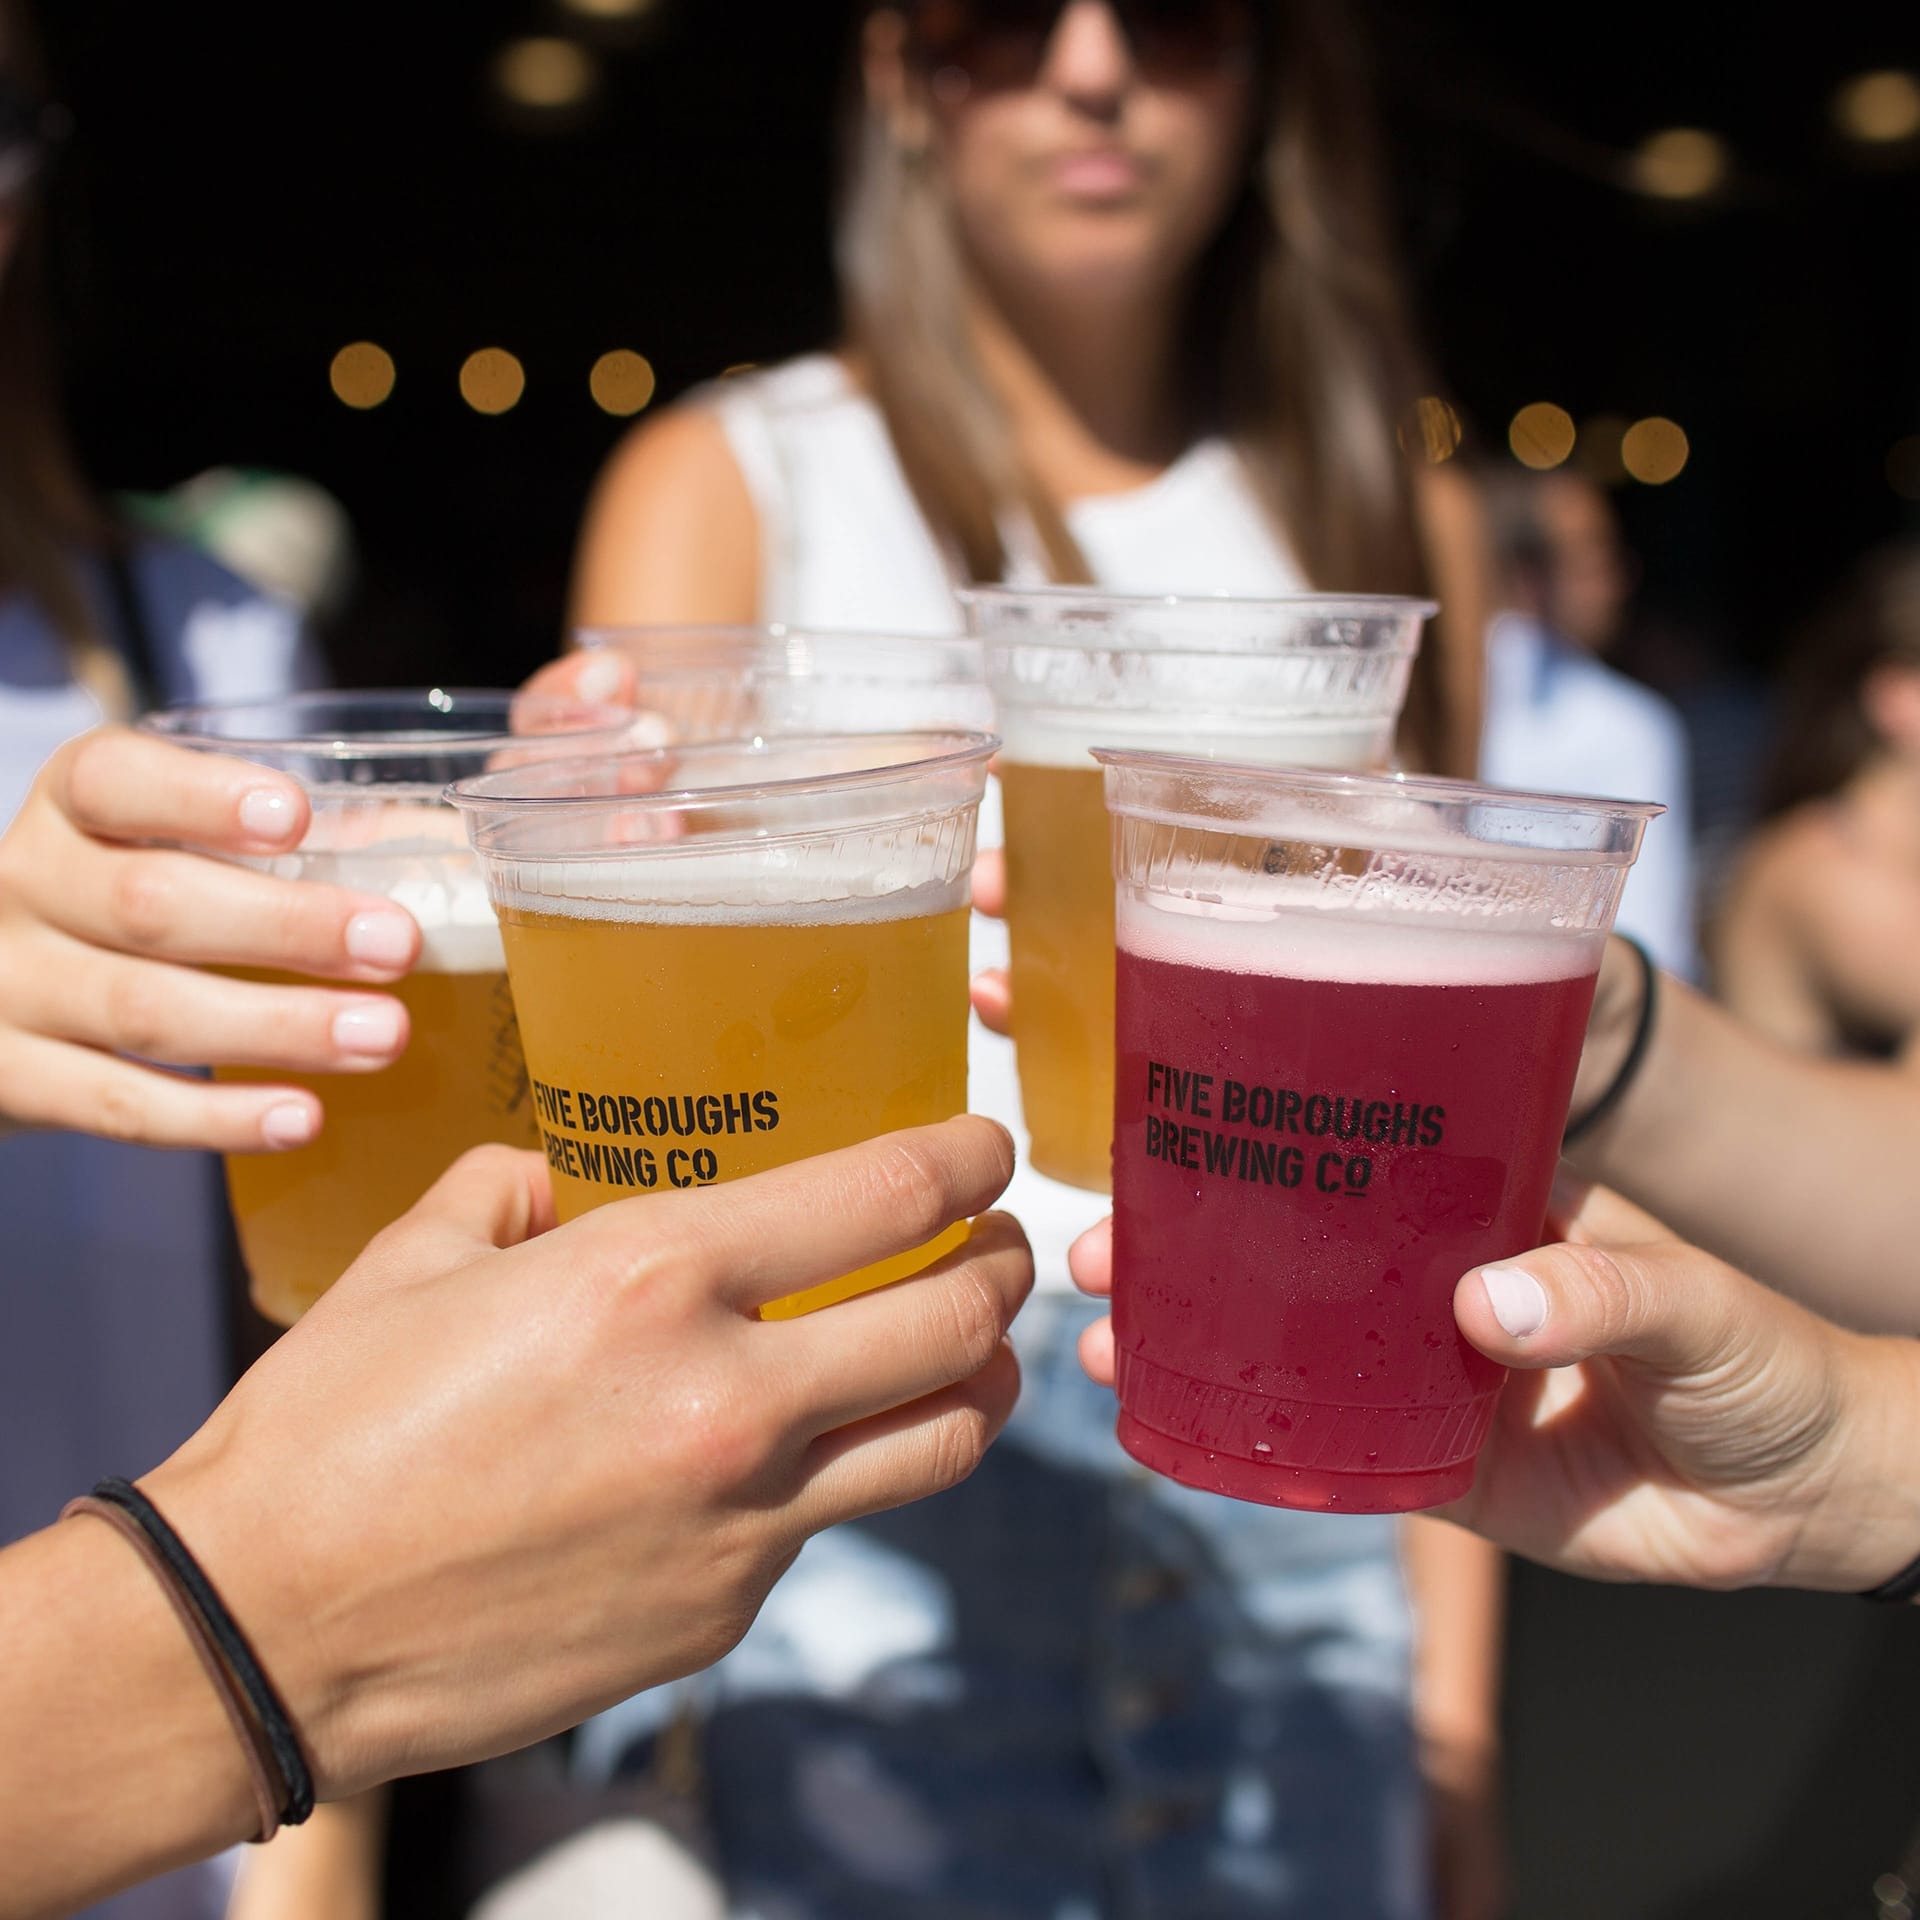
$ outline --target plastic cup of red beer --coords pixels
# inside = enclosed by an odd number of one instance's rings
[[[1142,1464],[1182,1482],[1252,1502],[1339,1512],[1404,1512],[1447,1502],[1467,1491],[1505,1373],[1458,1336],[1450,1302],[1466,1270],[1539,1244],[1602,949],[1653,805],[1505,791],[1438,779],[1265,768],[1099,748],[1112,827],[1117,933],[1114,1298],[1120,1443]]]

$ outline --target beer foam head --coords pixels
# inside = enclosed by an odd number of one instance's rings
[[[462,842],[428,839],[355,847],[312,847],[252,864],[281,877],[336,886],[389,899],[409,912],[420,926],[423,938],[417,971],[470,973],[502,970],[504,959],[495,916],[478,860]],[[437,810],[445,816],[460,825],[450,809]]]
[[[835,862],[819,844],[774,842],[724,853],[652,851],[643,859],[527,860],[492,862],[491,884],[495,901],[505,911],[636,924],[779,925],[843,924],[921,917],[967,905],[971,838],[968,859],[929,861],[927,848],[914,844],[870,850],[862,860]]]
[[[1026,765],[1087,771],[1095,765],[1087,751],[1094,746],[1128,747],[1266,764],[1354,769],[1380,765],[1391,755],[1393,716],[1345,713],[1257,716],[1224,712],[1170,715],[1166,712],[1092,707],[1085,710],[1014,707],[1000,713],[1004,759]]]
[[[1233,906],[1122,887],[1116,907],[1119,948],[1143,958],[1219,971],[1308,980],[1404,985],[1512,985],[1582,976],[1597,970],[1606,935],[1600,930],[1565,931],[1549,927],[1479,925],[1468,922],[1423,923],[1416,917],[1294,907]]]

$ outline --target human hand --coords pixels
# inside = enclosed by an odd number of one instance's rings
[[[617,647],[573,648],[539,667],[520,688],[523,693],[570,698],[593,704],[630,705],[636,701],[639,679],[634,665]]]
[[[407,1013],[394,996],[233,980],[204,967],[267,969],[353,982],[390,982],[404,974],[418,955],[420,932],[409,915],[381,896],[266,875],[206,854],[270,856],[297,847],[309,823],[309,805],[297,781],[264,766],[189,750],[118,727],[69,741],[48,762],[0,846],[0,1124],[64,1128],[157,1145],[240,1151],[297,1148],[317,1135],[324,1117],[313,1093],[291,1086],[209,1084],[148,1066],[242,1064],[300,1072],[353,1072],[382,1068],[406,1046]]]
[[[970,1241],[921,1276],[800,1319],[760,1322],[759,1305],[915,1246],[991,1203],[1012,1172],[1012,1146],[1003,1128],[966,1116],[715,1187],[618,1201],[552,1232],[548,1178],[539,1156],[492,1147],[467,1155],[252,1369],[201,1432],[143,1484],[207,1569],[286,1698],[326,1797],[396,1774],[463,1763],[531,1742],[642,1688],[709,1664],[734,1643],[804,1539],[819,1528],[944,1489],[969,1472],[1013,1405],[1018,1371],[1002,1336],[1031,1284],[1031,1259],[1018,1224],[1002,1214],[977,1218]]]
[[[1469,1495],[1442,1514],[1532,1558],[1590,1577],[1717,1587],[1768,1584],[1863,1590],[1889,1577],[1920,1547],[1920,1492],[1913,1413],[1917,1361],[1912,1342],[1846,1333],[1683,1242],[1617,1196],[1594,1188],[1571,1221],[1570,1241],[1469,1273],[1455,1292],[1455,1316],[1464,1335],[1486,1355],[1518,1371],[1504,1392]]]
[[[972,977],[970,988],[973,1008],[988,1029],[1004,1036],[1011,1031],[1011,994],[1007,969],[989,968]],[[972,907],[997,919],[1005,916],[1005,858],[1001,848],[989,848],[977,852],[971,879]]]

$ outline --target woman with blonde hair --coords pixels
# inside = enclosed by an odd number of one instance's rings
[[[836,240],[846,324],[840,348],[717,383],[630,434],[600,477],[580,547],[572,616],[579,625],[760,621],[913,634],[954,630],[958,583],[1077,581],[1148,592],[1436,591],[1448,609],[1417,671],[1400,744],[1413,764],[1469,772],[1477,738],[1483,592],[1472,496],[1402,450],[1424,382],[1388,240],[1363,69],[1333,0],[924,0],[865,14]],[[1285,1514],[1201,1496],[1130,1468],[1073,1353],[1093,1309],[1070,1295],[1064,1248],[1104,1203],[1022,1169],[1008,1198],[1034,1239],[1041,1292],[1017,1329],[1027,1388],[1010,1433],[967,1489],[811,1544],[742,1648],[697,1689],[715,1835],[735,1910],[760,1916],[1023,1915],[1491,1915],[1500,1899],[1492,1815],[1498,1564],[1474,1543],[1424,1530],[1409,1561],[1427,1616],[1417,1665],[1392,1521]],[[975,1034],[972,1104],[1012,1121],[1018,1108],[1007,1043]],[[673,1703],[643,1699],[581,1735],[582,1762],[609,1765]],[[1422,1867],[1427,1806],[1437,1810],[1438,1881]]]

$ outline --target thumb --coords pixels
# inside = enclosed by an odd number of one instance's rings
[[[1473,1270],[1456,1287],[1453,1310],[1461,1333],[1486,1356],[1510,1368],[1561,1368],[1601,1354],[1632,1360],[1655,1372],[1678,1376],[1712,1369],[1757,1332],[1756,1315],[1796,1310],[1706,1253],[1674,1240],[1619,1246],[1558,1244]]]

